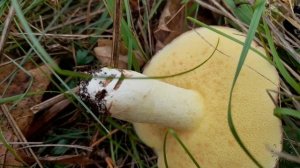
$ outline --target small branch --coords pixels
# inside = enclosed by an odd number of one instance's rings
[[[64,93],[62,93],[47,100],[30,108],[33,113],[35,114],[52,106],[65,99],[66,99],[65,96],[66,93],[70,93],[68,92]],[[71,91],[76,93],[76,91],[77,93],[79,89],[78,85],[77,87],[73,88]]]

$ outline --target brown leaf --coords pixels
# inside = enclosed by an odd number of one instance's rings
[[[25,92],[28,88],[28,92],[37,93],[35,96],[31,96],[27,98],[22,98],[21,102],[18,102],[16,106],[12,108],[11,113],[13,117],[16,121],[19,127],[23,133],[27,130],[28,126],[31,122],[33,115],[34,114],[30,111],[30,107],[41,102],[42,96],[42,92],[46,90],[50,82],[49,78],[51,72],[46,65],[38,67],[31,63],[26,63],[24,67],[32,77],[32,84],[30,87],[30,76],[23,71],[24,70],[20,70],[13,79],[11,83],[8,83],[9,80],[7,80],[0,86],[0,90],[2,93],[6,90],[4,97],[8,97],[21,94]],[[9,64],[4,66],[0,67],[0,80],[2,81],[7,78],[10,74],[12,72],[17,68],[14,64]],[[9,106],[12,104],[6,104]]]
[[[58,102],[50,108],[42,115],[34,118],[33,121],[29,127],[27,134],[28,137],[34,137],[34,135],[38,135],[47,130],[50,124],[56,116],[62,112],[67,106],[71,104],[72,103],[68,100],[70,99],[65,99],[59,102]]]
[[[96,58],[98,59],[103,66],[110,66],[112,47],[112,40],[105,39],[101,39],[99,40],[98,41],[98,47],[95,47],[94,50]],[[128,52],[124,44],[122,42],[120,45],[120,53],[119,57],[118,68],[123,69],[127,69],[128,67],[128,63],[127,52]],[[138,52],[134,52],[136,56],[140,66],[144,64],[146,62],[139,56]]]
[[[184,17],[185,15],[185,7],[182,3],[181,5],[181,0],[168,0],[166,4],[160,17],[159,22],[157,29],[154,33],[155,38],[157,42],[156,49],[156,51],[160,50],[163,47],[170,42],[179,35],[185,31]]]
[[[28,71],[31,75],[33,80],[32,82],[32,86],[30,87],[29,92],[39,93],[37,95],[22,99],[17,105],[14,109],[11,110],[11,113],[14,118],[19,126],[23,133],[26,134],[28,128],[31,122],[33,117],[33,113],[30,109],[32,106],[41,102],[43,94],[41,94],[42,92],[46,90],[50,82],[50,78],[51,72],[45,64],[41,66],[31,70]]]
[[[9,142],[14,142],[18,141],[17,137],[14,133],[13,129],[10,126],[1,108],[0,109],[1,127],[1,132],[5,138],[6,141]],[[0,145],[0,164],[3,165],[4,168],[6,166],[4,165],[22,166],[23,164],[19,161],[15,159],[14,155],[13,155],[8,151],[4,145]]]
[[[7,82],[11,79],[7,77],[10,77],[11,73],[18,69],[16,65],[12,64],[6,64],[8,65],[1,66],[0,69],[0,80],[2,83],[5,79],[5,82],[4,83],[0,85],[0,91],[2,95],[6,89],[5,95],[4,93],[3,97],[7,97],[23,93],[26,89],[27,87],[27,83],[29,79],[29,76],[25,74],[22,70],[19,70],[16,74],[16,75],[10,84]],[[25,70],[26,69],[30,69],[34,66],[30,63],[28,63],[24,65]]]

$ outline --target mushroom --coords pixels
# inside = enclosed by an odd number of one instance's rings
[[[241,51],[243,46],[206,28],[199,28],[187,32],[178,37],[156,54],[147,66],[142,74],[133,71],[104,68],[92,72],[93,78],[89,81],[82,81],[80,87],[80,96],[98,111],[106,113],[113,117],[133,123],[136,132],[143,142],[155,150],[158,157],[158,167],[164,167],[163,143],[167,128],[173,128],[201,167],[208,168],[217,167],[234,168],[257,167],[240,147],[232,135],[227,122],[227,109],[231,85]],[[280,151],[282,147],[281,121],[273,115],[274,103],[268,95],[266,90],[278,90],[279,82],[279,77],[275,69],[270,63],[253,51],[249,51],[248,55],[233,92],[232,105],[232,116],[235,127],[245,146],[263,167],[275,167],[278,157],[272,154],[269,149]],[[195,167],[194,163],[174,137],[168,135],[166,145],[166,154],[170,168]],[[245,35],[234,29],[214,26],[214,28],[227,34],[241,41],[245,41]],[[208,61],[200,67],[182,75],[173,75],[195,67],[209,58],[213,51],[216,51]],[[262,53],[265,51],[254,42],[252,46]],[[158,80],[152,76],[172,76]]]

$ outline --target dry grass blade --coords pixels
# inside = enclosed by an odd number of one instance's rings
[[[300,103],[299,101],[295,99],[295,97],[292,92],[291,92],[289,88],[281,78],[281,87],[284,91],[286,95],[287,93],[288,97],[290,97],[292,100],[292,102],[296,109],[299,110],[300,110]]]
[[[274,37],[275,41],[276,39],[276,44],[282,47],[286,50],[290,52],[292,57],[299,63],[300,63],[300,54],[298,54],[295,50],[285,39],[280,30],[278,30],[277,26],[274,25],[269,18],[266,18],[266,21],[268,24],[273,33]]]
[[[74,145],[58,144],[40,144],[35,145],[31,145],[25,146],[21,148],[18,149],[22,149],[36,147],[64,147],[78,149],[84,150],[90,152],[92,152],[92,148],[90,147],[82,146],[78,145]]]
[[[119,59],[119,54],[120,39],[121,37],[120,32],[121,28],[122,10],[122,0],[116,0],[115,3],[115,11],[113,16],[114,16],[113,34],[113,43],[112,56],[111,67],[115,67],[116,68],[118,67]]]
[[[18,125],[14,119],[11,115],[6,105],[1,105],[1,111],[5,114],[6,118],[8,121],[10,125],[13,129],[19,140],[26,143],[28,142],[27,140],[20,129]],[[30,153],[33,157],[38,165],[42,168],[43,167],[38,158],[35,154],[33,150],[30,147],[27,152],[28,154]]]
[[[300,165],[300,157],[294,156],[283,152],[279,152],[273,151],[271,152],[273,153],[281,158],[283,158],[290,161],[297,163],[299,163]]]
[[[78,40],[85,39],[93,37],[100,38],[109,38],[113,36],[109,35],[102,35],[90,34],[86,35],[82,34],[64,34],[48,33],[32,33],[36,36],[43,36],[44,38],[55,39],[59,39],[74,40]],[[23,35],[27,35],[27,33],[14,33],[16,32],[10,34],[17,37],[23,38]]]
[[[102,13],[106,10],[102,9],[98,9],[100,10],[97,10],[93,12],[89,13],[89,15],[81,16],[74,19],[68,21],[56,26],[54,26],[48,29],[48,31],[53,31],[59,29],[68,25],[75,24],[73,23],[78,23],[86,21],[86,20],[89,16],[90,18]]]
[[[209,9],[214,9],[214,11],[220,11],[217,13],[221,14],[226,17],[230,19],[235,22],[235,23],[239,25],[239,27],[244,31],[242,32],[247,32],[247,30],[246,25],[236,18],[228,11],[225,9],[226,8],[219,3],[222,3],[216,0],[211,0],[210,2],[214,4],[218,9],[217,9],[208,3],[206,2],[208,1],[199,0],[195,0],[196,2]]]
[[[7,17],[3,28],[2,33],[0,40],[0,62],[2,62],[3,58],[2,54],[3,52],[5,43],[9,33],[8,33],[11,27],[11,23],[14,15],[15,13],[14,8],[11,6]]]
[[[95,163],[95,161],[86,156],[82,155],[64,155],[62,156],[48,156],[39,158],[42,163],[54,163],[67,165],[70,164],[85,165],[90,165]],[[28,157],[26,158],[29,162],[33,162],[32,158]]]
[[[119,130],[120,129],[115,129],[108,134],[102,137],[91,145],[92,149],[93,148],[98,145],[106,139],[110,137],[114,134],[118,132]],[[122,126],[124,127],[128,125],[126,124],[124,125]]]

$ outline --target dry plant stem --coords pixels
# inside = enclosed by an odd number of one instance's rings
[[[113,36],[109,35],[102,35],[90,34],[86,35],[76,34],[59,34],[45,33],[47,34],[39,33],[33,33],[33,35],[38,36],[44,36],[46,38],[64,39],[70,39],[75,40],[86,39],[91,37],[102,38],[110,38]],[[11,35],[18,37],[23,38],[23,35],[27,35],[27,33],[11,33]]]
[[[91,7],[93,0],[89,0],[87,7],[87,17],[85,25],[87,26],[90,22],[91,18],[90,15],[91,11]]]
[[[62,147],[71,148],[84,150],[90,152],[92,152],[92,148],[91,147],[76,145],[59,144],[39,144],[37,145],[28,145],[20,148],[18,149],[23,149],[35,147]]]
[[[201,5],[201,6],[210,10],[217,14],[221,15],[225,15],[224,12],[223,12],[211,5],[203,1],[199,0],[195,0],[195,2],[196,2]]]
[[[290,52],[292,57],[299,63],[300,63],[300,56],[290,45],[284,38],[281,33],[276,27],[270,20],[269,18],[265,18],[265,20],[269,26],[273,33],[273,35],[275,35],[279,41],[278,40],[276,44],[281,46],[282,47],[286,50]]]
[[[48,31],[53,31],[60,28],[64,27],[71,24],[78,23],[86,21],[86,20],[88,16],[86,15],[84,16],[82,16],[72,20],[66,22],[61,24],[48,29]],[[104,9],[100,9],[98,10],[93,12],[89,14],[89,17],[92,17],[90,18],[94,17],[99,14],[103,13],[106,10]]]
[[[105,157],[105,160],[109,168],[116,168],[116,167],[113,161],[110,157]]]
[[[285,93],[289,95],[292,100],[293,104],[297,110],[300,110],[300,105],[299,101],[296,100],[295,97],[287,86],[282,79],[281,81],[280,84],[281,82],[281,87],[285,92]]]
[[[13,129],[15,133],[15,134],[18,138],[20,140],[23,142],[28,143],[27,139],[25,137],[21,131],[13,117],[11,115],[6,105],[1,105],[1,109],[5,115],[9,123]],[[38,165],[42,168],[43,167],[37,156],[35,155],[34,151],[30,148],[29,147],[29,152],[33,157]],[[26,152],[28,153],[27,150]]]
[[[40,159],[42,163],[54,163],[66,165],[68,164],[68,165],[72,164],[73,165],[77,164],[78,165],[85,166],[83,165],[93,164],[94,162],[93,160],[88,158],[88,156],[86,156],[78,154],[79,155],[72,155],[54,156],[49,156],[41,157]],[[33,159],[29,158],[27,159],[30,161]]]
[[[236,23],[243,31],[243,32],[247,32],[247,28],[246,27],[241,21],[237,19],[229,12],[221,5],[220,4],[220,3],[215,0],[211,0],[212,3],[221,10],[223,16],[224,15],[226,17],[227,17]],[[200,0],[196,0],[196,2],[198,2],[200,4],[204,4],[204,2]],[[210,5],[206,3],[206,6]]]
[[[167,26],[180,12],[184,9],[185,5],[182,5],[171,18],[162,25],[159,26],[157,30],[154,31],[154,33],[155,33],[163,29],[165,29],[161,27],[167,27]],[[162,20],[161,22],[163,22]]]
[[[102,137],[91,145],[92,149],[93,148],[98,145],[106,139],[108,138],[119,131],[119,129],[115,129],[108,134]],[[123,127],[127,126],[127,124],[126,124],[121,127]]]
[[[3,58],[2,54],[3,52],[5,43],[9,33],[8,33],[10,29],[12,20],[15,13],[15,11],[13,7],[11,6],[10,5],[10,9],[3,28],[1,37],[0,42],[0,62],[2,62]]]
[[[300,75],[294,70],[286,63],[282,61],[284,65],[291,74],[299,81],[300,81]]]
[[[120,49],[119,51],[120,41],[120,32],[121,28],[122,10],[122,0],[116,0],[115,3],[115,11],[113,17],[114,15],[113,36],[113,43],[112,56],[111,67],[113,67],[117,68],[118,66],[119,59],[119,55]]]
[[[296,156],[295,156],[282,152],[271,151],[273,150],[270,151],[275,155],[279,156],[280,158],[284,158],[285,159],[293,162],[298,163],[300,164],[300,158]]]
[[[30,108],[33,113],[35,114],[52,106],[63,100],[68,99],[65,96],[65,94],[67,94],[71,92],[77,93],[79,91],[79,87],[78,86],[65,93],[62,93],[47,100]]]
[[[215,0],[210,0],[220,9],[218,9],[207,3],[203,1],[199,0],[194,0],[202,6],[206,8],[224,16],[235,22],[243,31],[245,33],[249,32],[248,31],[247,25],[246,25],[239,20],[237,19],[221,5],[220,4],[220,3]],[[255,41],[262,46],[261,41],[257,38],[255,36]],[[219,12],[216,12],[217,11]]]
[[[42,142],[7,142],[8,144],[13,145],[39,145],[44,143]],[[1,146],[3,143],[0,143]]]
[[[287,30],[285,28],[282,24],[283,23],[279,23],[278,20],[274,19],[269,19],[272,20],[272,23],[276,24],[275,27],[279,27],[279,29],[285,30],[285,33],[288,34],[283,36],[292,44],[296,47],[299,48],[300,46],[300,40]],[[268,15],[269,18],[272,18],[272,16]],[[286,16],[281,16],[284,17]],[[283,15],[282,13],[281,15]]]

